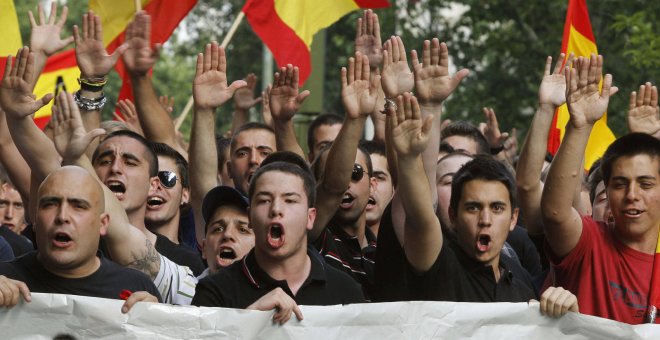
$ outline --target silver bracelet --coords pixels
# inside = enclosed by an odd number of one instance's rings
[[[89,111],[101,110],[104,106],[107,100],[104,94],[97,98],[93,99],[82,97],[79,91],[74,94],[74,99],[77,104],[82,110]]]

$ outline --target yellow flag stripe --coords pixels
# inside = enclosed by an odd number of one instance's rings
[[[360,8],[353,0],[329,0],[325,1],[313,0],[275,0],[274,4],[276,12],[283,22],[294,31],[309,48],[311,46],[313,37],[318,31],[329,26],[348,13]]]
[[[13,0],[0,0],[0,22],[2,22],[3,28],[2,38],[0,41],[0,57],[2,57],[15,54],[17,50],[23,46],[20,31],[20,29]]]
[[[61,75],[65,83],[67,91],[71,93],[78,91],[80,87],[77,80],[80,72],[77,67],[70,67],[42,74],[38,80],[34,92],[40,99],[44,95],[50,93],[54,93],[57,77]],[[48,104],[35,113],[35,118],[47,117],[51,115],[53,100]]]
[[[90,0],[89,4],[89,8],[101,17],[103,28],[103,39],[105,46],[110,43],[125,30],[127,26],[133,18],[136,12],[134,0]],[[150,0],[141,0],[142,8],[144,8],[146,4],[150,2]]]

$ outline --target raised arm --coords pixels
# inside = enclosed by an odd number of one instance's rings
[[[116,49],[112,55],[108,54],[104,46],[101,19],[91,11],[82,15],[82,33],[77,25],[73,27],[77,65],[81,72],[80,76],[81,88],[77,96],[78,100],[86,105],[81,105],[83,125],[88,132],[100,127],[101,117],[101,112],[105,98],[103,89],[107,81],[107,76],[114,67],[120,56],[128,48],[125,44]],[[88,158],[92,155],[98,143],[96,139],[90,145],[87,151]]]
[[[153,142],[159,142],[167,144],[175,149],[187,159],[188,155],[187,151],[182,149],[177,142],[174,125],[169,114],[160,103],[157,95],[153,86],[152,80],[148,73],[158,59],[160,48],[160,44],[151,45],[151,16],[144,11],[140,11],[135,16],[134,21],[129,24],[126,30],[126,41],[128,48],[122,57],[125,65],[130,75],[134,97],[139,119],[146,138]]]
[[[207,192],[217,185],[217,173],[218,169],[217,152],[215,141],[215,112],[217,108],[229,100],[239,88],[246,86],[246,82],[240,79],[228,86],[226,72],[226,57],[224,48],[218,46],[217,41],[206,45],[205,52],[198,54],[195,77],[193,81],[194,112],[190,145],[190,167],[191,203],[194,212],[197,240],[200,245],[205,237],[204,231],[205,225],[201,210],[203,199]]]
[[[50,15],[47,19],[42,4],[38,4],[38,24],[31,10],[28,13],[31,27],[30,42],[30,49],[35,55],[35,68],[32,80],[29,81],[33,89],[37,80],[46,63],[48,57],[49,57],[73,42],[73,37],[62,39],[61,32],[67,18],[68,10],[68,6],[63,6],[59,19],[57,17],[57,1],[52,1]]]
[[[328,152],[322,177],[317,184],[317,214],[313,229],[307,234],[310,240],[315,241],[322,233],[325,227],[336,211],[349,184],[357,153],[358,144],[362,134],[367,116],[373,111],[376,104],[377,91],[380,80],[378,76],[371,78],[368,60],[357,51],[354,58],[349,58],[348,69],[342,68],[341,72],[342,90],[342,102],[346,113],[344,122],[336,138]]]
[[[542,191],[541,174],[547,148],[547,142],[555,110],[566,102],[566,79],[563,73],[562,63],[566,55],[561,53],[551,74],[552,57],[547,57],[545,67],[544,75],[539,88],[539,104],[522,147],[516,171],[516,182],[522,216],[522,222],[530,234],[543,234],[543,228],[541,210],[541,197]],[[569,67],[572,65],[573,53],[565,64]]]
[[[248,122],[250,109],[262,101],[262,97],[255,98],[254,93],[257,82],[257,76],[253,73],[249,73],[244,80],[248,86],[241,88],[236,91],[233,97],[234,105],[234,110],[232,122],[232,135],[243,125]]]
[[[31,170],[20,153],[11,137],[5,116],[5,114],[0,106],[0,163],[5,169],[14,186],[20,194],[26,208],[29,206],[30,189],[30,182]]]
[[[29,166],[39,183],[53,170],[59,168],[59,158],[52,143],[36,125],[31,116],[39,109],[48,103],[53,98],[52,94],[48,94],[37,100],[32,93],[32,87],[30,83],[34,76],[35,66],[35,57],[28,47],[22,47],[17,53],[16,58],[8,57],[5,71],[0,88],[0,106],[5,110],[7,123],[14,143]]]
[[[279,71],[275,73],[272,87],[270,91],[269,103],[276,139],[276,146],[278,151],[291,151],[305,158],[303,151],[297,141],[293,124],[293,117],[310,93],[308,90],[299,93],[299,69],[289,64],[285,67],[281,67]]]
[[[658,89],[649,82],[639,87],[639,92],[631,92],[630,97],[629,107],[627,115],[627,124],[630,132],[639,132],[648,134],[660,139],[660,109],[658,106]]]
[[[612,76],[608,73],[603,80],[602,91],[599,91],[603,61],[602,56],[596,56],[592,54],[590,59],[580,57],[575,68],[570,69],[566,67],[564,71],[567,85],[567,102],[570,116],[563,141],[553,161],[543,191],[541,205],[544,228],[547,241],[555,255],[561,258],[569,254],[577,244],[582,232],[582,223],[579,213],[573,208],[574,188],[581,185],[579,181],[580,177],[582,159],[590,133],[594,125],[603,115],[607,108],[610,96],[617,92],[617,88],[612,86]]]
[[[397,97],[397,109],[396,113],[392,108],[388,108],[388,125],[391,129],[393,146],[397,154],[398,162],[398,182],[397,193],[401,199],[406,217],[406,224],[404,236],[405,241],[403,245],[407,259],[414,269],[421,272],[427,271],[436,260],[441,249],[443,240],[439,221],[435,214],[435,206],[432,202],[430,188],[426,177],[421,175],[424,169],[421,155],[429,144],[434,117],[430,115],[422,119],[421,110],[416,98],[409,93]]]

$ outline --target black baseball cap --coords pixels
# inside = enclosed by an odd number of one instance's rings
[[[202,213],[205,223],[207,225],[215,210],[221,206],[232,205],[236,206],[243,210],[247,211],[249,204],[248,199],[232,187],[226,186],[217,186],[211,190],[205,195],[202,206]]]

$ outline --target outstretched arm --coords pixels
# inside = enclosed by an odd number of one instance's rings
[[[432,202],[430,189],[426,177],[420,175],[423,171],[423,164],[421,155],[428,145],[431,135],[434,117],[432,115],[422,119],[420,107],[416,98],[409,93],[397,97],[397,109],[396,113],[391,107],[388,111],[388,125],[391,129],[393,146],[397,154],[398,180],[397,193],[401,199],[406,217],[404,237],[404,248],[407,259],[414,269],[421,272],[428,271],[439,255],[443,240],[439,221],[435,215],[435,206]]]
[[[567,87],[567,101],[570,117],[564,138],[551,167],[543,191],[541,205],[544,228],[547,240],[554,254],[561,259],[570,253],[578,243],[582,232],[582,222],[579,214],[573,205],[575,187],[580,185],[580,176],[582,159],[590,133],[594,125],[603,115],[607,108],[610,96],[617,92],[617,88],[612,86],[612,75],[606,75],[603,82],[602,92],[597,88],[602,76],[602,56],[596,56],[592,54],[590,59],[580,57],[574,69],[564,68]]]
[[[218,169],[217,152],[215,141],[215,113],[216,109],[231,98],[237,89],[246,86],[246,82],[242,80],[236,81],[228,86],[226,72],[226,58],[224,48],[218,46],[217,41],[206,45],[205,53],[200,53],[197,58],[196,73],[193,82],[194,112],[190,146],[190,167],[191,199],[195,220],[197,241],[201,245],[204,238],[205,223],[201,211],[203,199],[207,192],[217,185],[217,173]]]
[[[313,229],[307,234],[310,240],[315,241],[322,233],[325,227],[335,213],[349,184],[357,153],[358,144],[363,131],[366,117],[375,109],[378,83],[381,79],[377,76],[371,79],[368,60],[356,51],[355,58],[349,58],[348,69],[342,68],[341,74],[342,86],[342,101],[346,114],[344,122],[328,153],[325,163],[323,174],[317,185],[317,213]]]
[[[530,234],[543,234],[541,211],[541,197],[542,191],[541,174],[547,148],[547,142],[555,110],[566,102],[566,80],[563,73],[562,63],[566,55],[561,54],[557,61],[553,72],[551,72],[552,57],[547,57],[544,74],[539,90],[539,104],[521,151],[516,173],[516,182],[520,205],[522,212],[522,222]],[[572,64],[573,53],[565,64],[570,68]]]
[[[630,132],[639,132],[648,134],[660,139],[660,109],[658,106],[658,89],[649,82],[639,87],[639,92],[631,92],[630,97],[629,107],[627,115],[627,124]]]
[[[270,93],[269,103],[276,139],[276,146],[278,151],[291,151],[305,158],[303,151],[296,139],[293,123],[293,117],[310,93],[308,90],[299,93],[299,69],[289,64],[285,67],[281,67],[279,71],[275,73],[274,80]]]
[[[146,138],[154,142],[159,142],[167,144],[176,150],[187,159],[188,155],[187,151],[182,149],[177,142],[174,125],[169,114],[160,103],[157,95],[153,86],[152,80],[148,73],[155,63],[159,56],[160,44],[151,45],[151,16],[144,11],[140,11],[135,16],[134,21],[129,24],[126,30],[126,41],[128,48],[123,55],[123,61],[130,75],[139,119]]]
[[[31,172],[30,168],[21,155],[14,142],[10,134],[4,111],[0,107],[0,163],[5,169],[14,186],[20,194],[26,208],[29,206],[30,189],[30,182]]]

